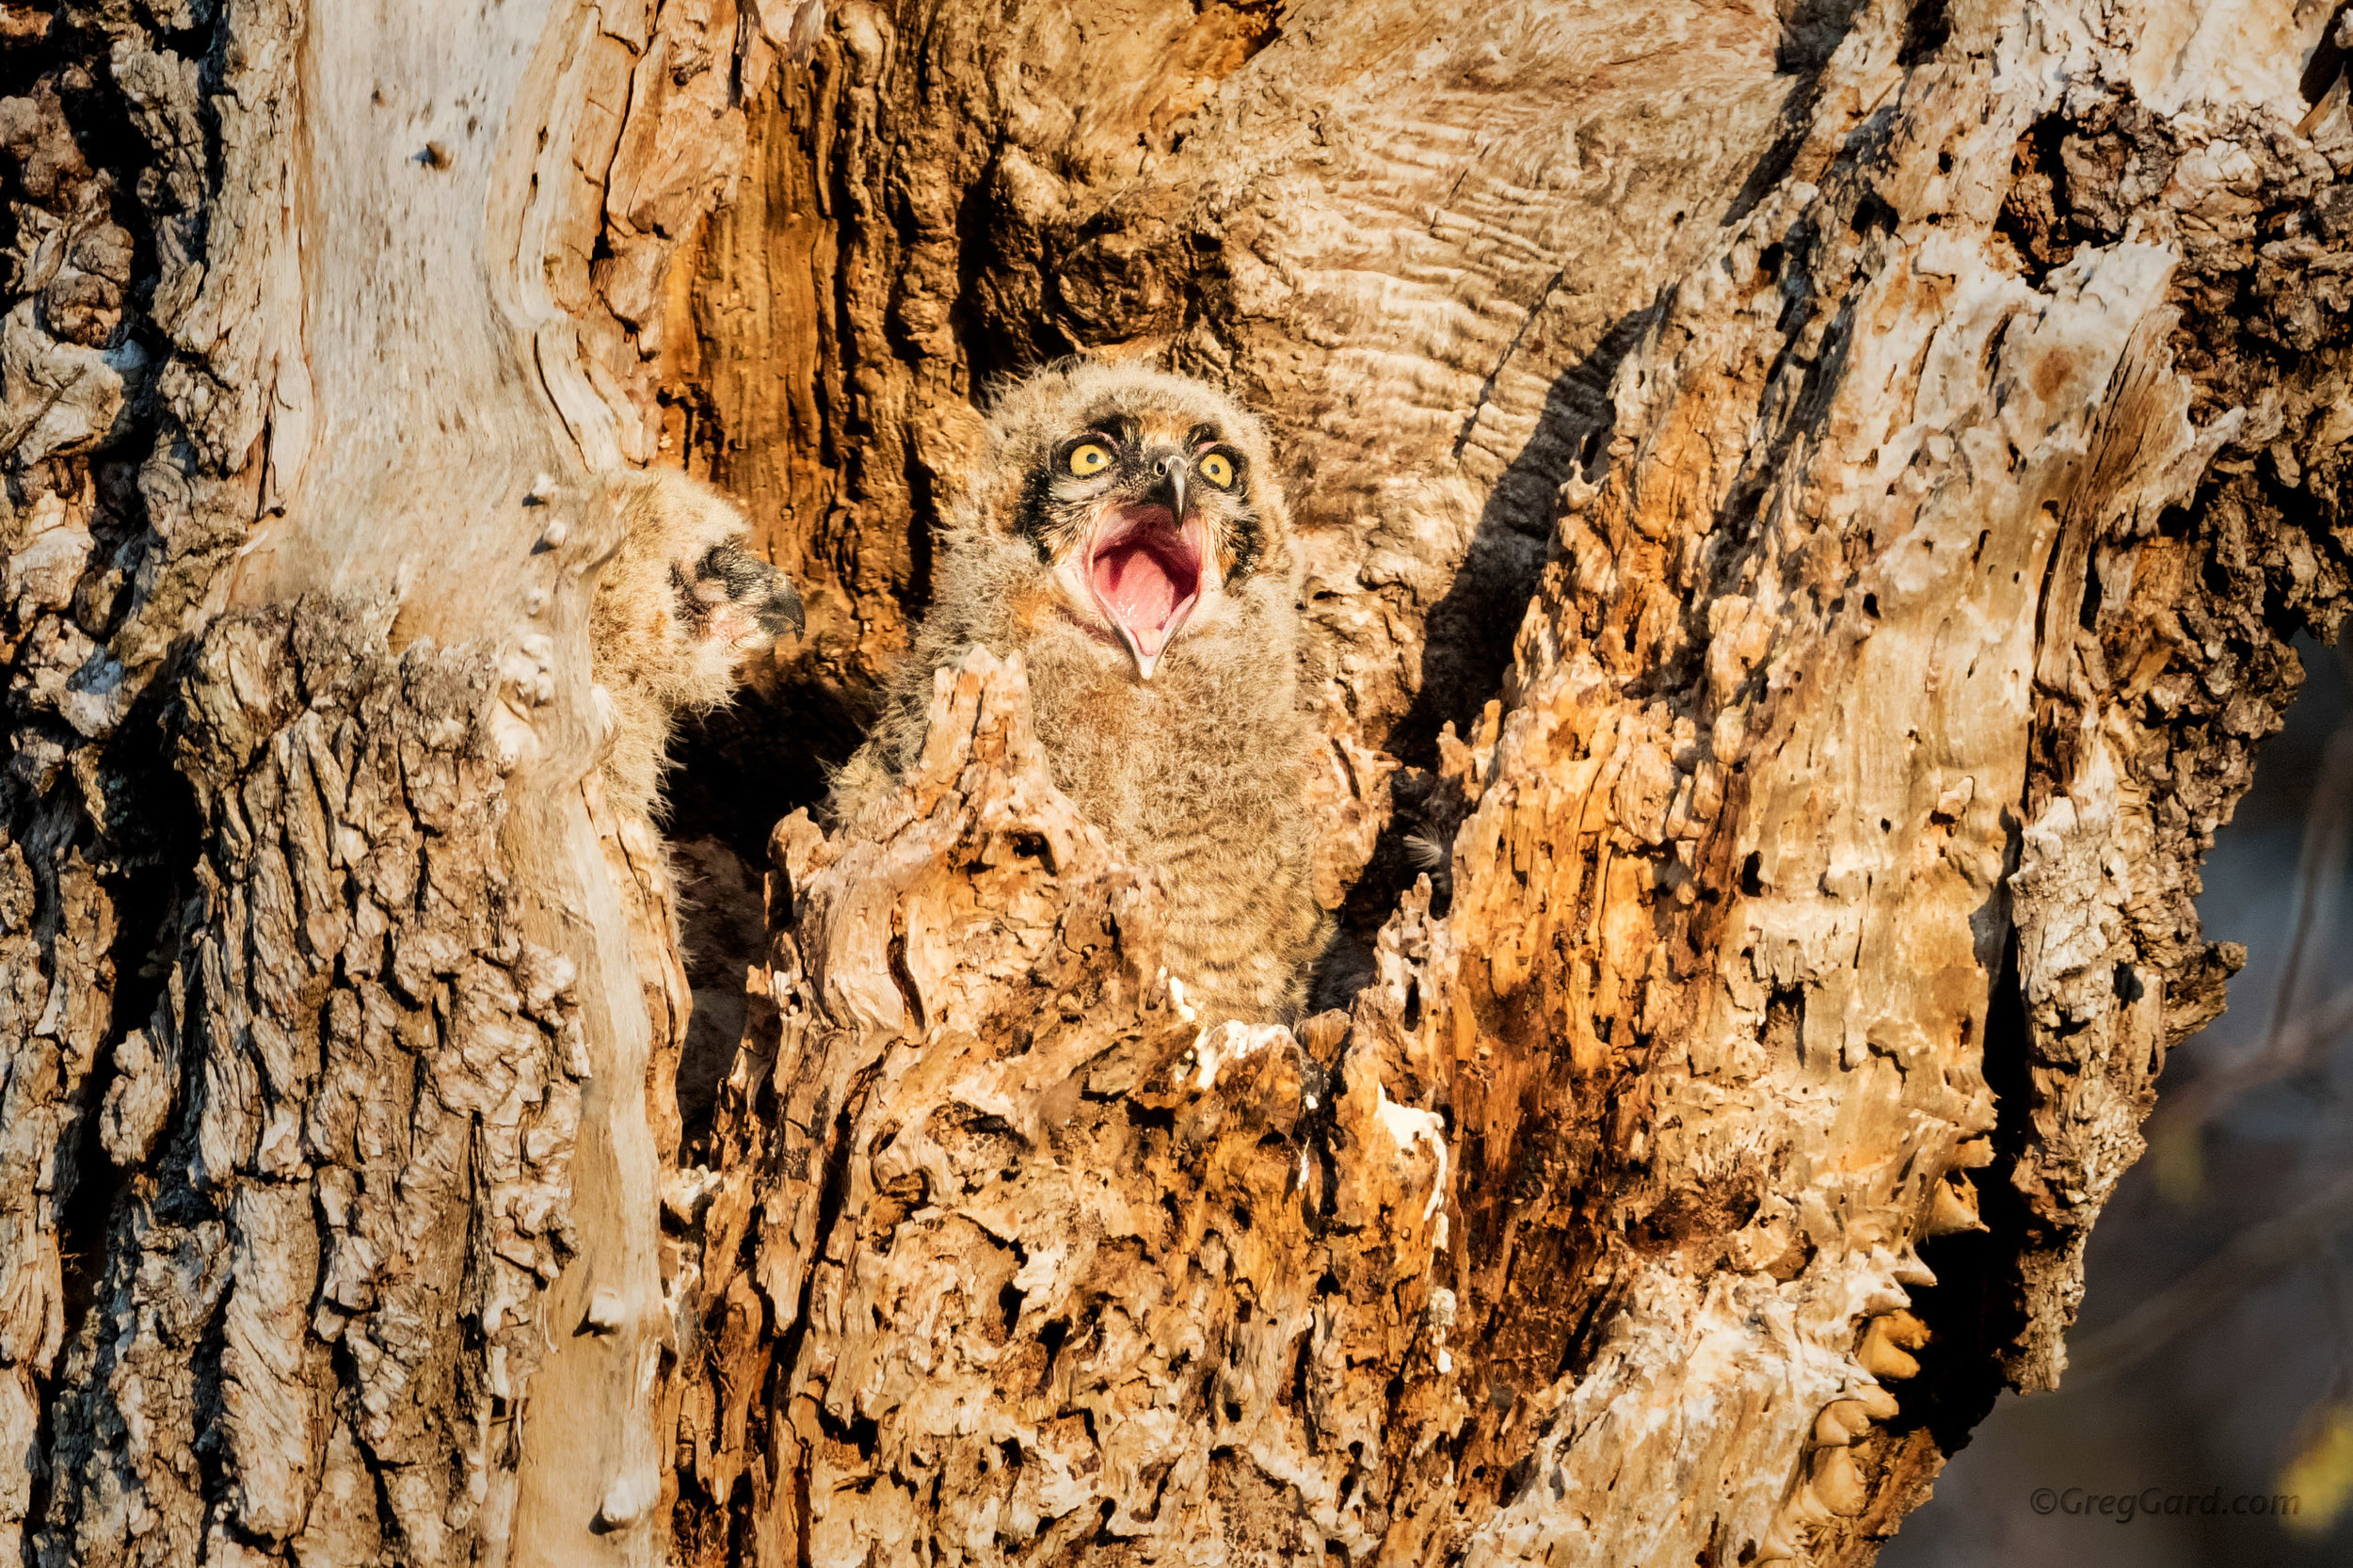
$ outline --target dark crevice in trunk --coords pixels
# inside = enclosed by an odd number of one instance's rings
[[[1920,1353],[1920,1377],[1891,1386],[1903,1409],[1889,1430],[1897,1435],[1924,1428],[1945,1458],[1959,1451],[2007,1384],[2000,1359],[2028,1323],[2017,1292],[2023,1261],[2052,1240],[2035,1222],[2011,1178],[2033,1137],[2030,1058],[2033,1048],[2020,981],[2015,933],[2004,943],[2002,966],[1991,996],[1982,1056],[1984,1076],[1995,1097],[1997,1123],[1993,1136],[1993,1162],[1970,1174],[1986,1228],[1925,1240],[1918,1252],[1939,1283],[1911,1289],[1912,1310],[1929,1325],[1933,1338]]]

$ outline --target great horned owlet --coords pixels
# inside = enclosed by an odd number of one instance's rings
[[[647,813],[655,806],[675,714],[708,710],[728,701],[744,660],[768,648],[788,627],[798,632],[805,622],[801,601],[791,581],[741,545],[748,525],[739,511],[716,491],[675,472],[648,471],[608,478],[625,530],[621,544],[601,569],[590,618],[595,679],[611,703],[611,727],[601,770],[608,796],[621,809]]]
[[[1260,424],[1215,388],[1176,375],[1080,360],[1061,362],[1000,392],[991,412],[991,451],[952,515],[935,574],[935,601],[890,688],[877,730],[835,782],[834,812],[853,818],[920,755],[933,670],[959,663],[972,646],[1025,657],[1037,735],[1064,789],[1128,862],[1160,874],[1170,895],[1166,961],[1206,1022],[1287,1020],[1297,1015],[1326,922],[1311,893],[1311,846],[1302,784],[1313,737],[1299,688],[1298,579],[1286,507]]]

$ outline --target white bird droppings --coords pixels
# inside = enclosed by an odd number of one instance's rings
[[[1249,1025],[1230,1020],[1201,1032],[1193,1045],[1193,1055],[1199,1068],[1198,1088],[1205,1091],[1213,1088],[1220,1066],[1250,1057],[1276,1041],[1288,1037],[1288,1031],[1278,1025]],[[1179,984],[1172,979],[1172,988]]]
[[[1437,1112],[1401,1106],[1387,1097],[1385,1084],[1376,1083],[1376,1114],[1400,1149],[1409,1149],[1416,1142],[1427,1138],[1435,1154],[1438,1170],[1422,1215],[1426,1221],[1435,1214],[1444,1196],[1449,1155],[1443,1133],[1443,1119]],[[1437,1244],[1444,1247],[1443,1235]]]

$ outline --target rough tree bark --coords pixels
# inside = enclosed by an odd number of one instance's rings
[[[307,7],[232,3],[8,8],[14,303],[5,325],[11,568],[10,984],[0,1353],[8,1452],[0,1550],[46,1562],[649,1560],[663,1451],[638,1405],[663,1338],[650,1066],[675,995],[659,854],[647,824],[617,821],[598,798],[585,628],[595,567],[618,537],[593,475],[653,455],[653,360],[674,240],[716,200],[772,45],[729,5]]]
[[[1864,1562],[1993,1397],[2060,1375],[2086,1234],[2137,1142],[2168,1048],[2216,1012],[2233,956],[2199,939],[2196,863],[2299,677],[2287,637],[2340,616],[2353,122],[2331,5],[1831,3],[1773,8],[1187,4],[957,6],[82,0],[1,7],[11,296],[0,334],[7,492],[6,1082],[0,1085],[0,1546],[40,1562]],[[1353,1007],[1272,1031],[1193,1016],[1157,964],[1159,897],[1075,815],[1028,736],[1022,671],[980,657],[940,680],[926,760],[888,827],[830,838],[801,815],[923,601],[930,531],[971,456],[986,378],[1068,350],[1148,353],[1225,380],[1272,418],[1305,541],[1330,834],[1321,890],[1377,966]],[[677,856],[600,798],[584,613],[614,526],[597,473],[677,461],[734,490],[809,599],[811,635],[691,744],[674,792]]]

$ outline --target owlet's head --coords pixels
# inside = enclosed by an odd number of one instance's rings
[[[1223,392],[1190,377],[1137,367],[1074,360],[1049,367],[1000,392],[990,418],[996,456],[971,494],[964,532],[1030,552],[1035,571],[1014,614],[1035,632],[1058,617],[1127,660],[1136,679],[1148,680],[1173,648],[1236,616],[1241,598],[1273,590],[1289,601],[1289,524],[1261,425]]]

